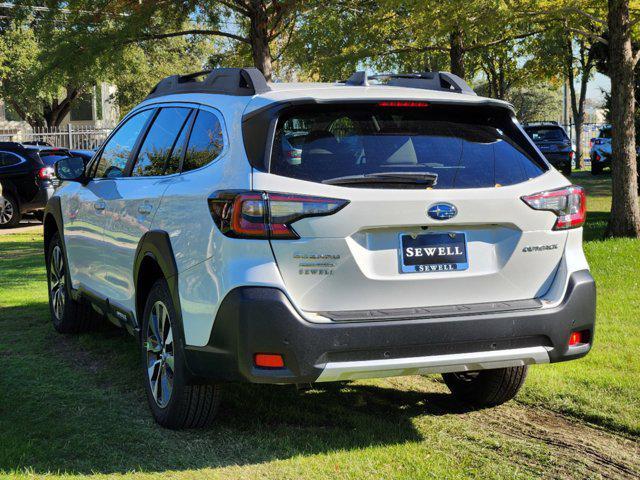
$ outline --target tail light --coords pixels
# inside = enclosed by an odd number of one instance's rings
[[[54,171],[53,167],[48,166],[46,167],[40,168],[38,171],[38,175],[39,179],[44,180],[49,180],[53,178],[54,176]]]
[[[522,197],[522,200],[533,209],[538,210],[551,211],[557,215],[557,220],[552,230],[563,230],[577,228],[583,225],[586,219],[586,196],[583,188],[578,186],[570,186],[559,189],[542,192],[527,196]]]
[[[350,203],[346,200],[330,198],[288,194],[249,191],[243,192],[227,192],[223,191],[214,193],[209,199],[209,208],[214,221],[222,233],[228,237],[260,239],[296,239],[300,238],[291,225],[295,222],[308,217],[332,215]]]

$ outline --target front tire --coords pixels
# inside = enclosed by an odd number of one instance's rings
[[[19,208],[19,206],[14,198],[9,195],[2,197],[0,195],[0,228],[12,228],[19,224],[21,220],[21,214]]]
[[[50,312],[54,328],[60,333],[77,333],[94,329],[101,319],[93,310],[90,305],[81,300],[76,301],[70,295],[69,291],[70,279],[63,247],[59,233],[55,233],[51,239],[46,258],[47,275]]]
[[[454,396],[461,401],[479,407],[490,407],[502,404],[514,398],[524,383],[528,370],[528,366],[513,367],[485,370],[474,372],[446,373],[442,375],[444,381]]]
[[[141,359],[146,396],[155,421],[165,428],[174,429],[202,428],[210,426],[214,421],[220,402],[220,385],[203,384],[189,385],[188,381],[180,332],[176,313],[166,281],[160,278],[154,284],[147,298],[144,311],[141,338],[142,342]]]

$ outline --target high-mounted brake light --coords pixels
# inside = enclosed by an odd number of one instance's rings
[[[250,191],[240,192],[221,191],[213,194],[209,199],[209,208],[214,221],[222,233],[227,236],[237,238],[268,239],[296,239],[300,238],[291,225],[295,222],[308,217],[332,215],[350,203],[346,200],[302,195]]]
[[[570,186],[559,189],[542,192],[527,196],[521,197],[524,202],[532,208],[536,210],[542,210],[554,212],[558,217],[552,230],[563,230],[577,228],[583,225],[586,219],[586,197],[584,189],[578,186]]]
[[[430,105],[426,102],[414,101],[382,101],[378,103],[378,106],[383,107],[427,107]]]
[[[38,173],[38,177],[42,180],[48,180],[52,179],[54,175],[54,171],[53,167],[47,166],[49,167],[44,167],[39,169]]]

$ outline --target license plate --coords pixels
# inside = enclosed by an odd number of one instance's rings
[[[449,232],[447,233],[432,233],[413,236],[404,234],[400,236],[400,253],[401,273],[448,271],[458,271],[468,269],[468,265],[465,233]]]

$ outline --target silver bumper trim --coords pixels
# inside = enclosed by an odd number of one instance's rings
[[[549,356],[544,346],[503,350],[404,358],[367,360],[363,361],[328,362],[316,382],[323,382],[382,377],[471,371],[519,366],[549,362]]]

